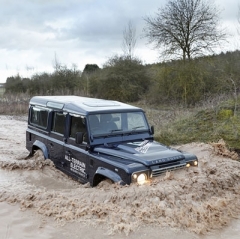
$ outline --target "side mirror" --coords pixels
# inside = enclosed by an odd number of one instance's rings
[[[151,126],[151,134],[154,135],[154,126]]]
[[[77,131],[75,140],[76,144],[82,144],[83,140],[83,132],[78,132]]]

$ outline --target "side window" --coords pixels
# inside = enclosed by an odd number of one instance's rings
[[[83,118],[80,116],[71,116],[71,120],[70,133],[70,137],[75,138],[75,136],[77,132],[81,132],[86,133],[85,118]]]
[[[31,107],[30,110],[30,123],[33,125],[40,126],[38,127],[45,128],[46,130],[47,126],[47,122],[48,122],[49,111],[46,109],[34,107]]]
[[[57,133],[64,134],[65,119],[66,117],[63,113],[55,112],[54,113],[52,128],[52,131]]]

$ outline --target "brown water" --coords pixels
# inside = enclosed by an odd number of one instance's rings
[[[87,185],[81,185],[56,169],[49,160],[43,160],[42,155],[36,155],[30,159],[25,159],[28,154],[25,148],[25,138],[26,122],[11,119],[7,116],[0,116],[0,217],[1,221],[0,232],[0,238],[74,238],[147,238],[195,238],[213,239],[218,238],[239,238],[240,232],[240,163],[229,158],[227,153],[219,153],[215,146],[198,143],[194,143],[177,147],[198,155],[200,164],[198,168],[178,171],[165,174],[143,186],[132,185],[123,187],[103,182],[97,187],[91,188]]]

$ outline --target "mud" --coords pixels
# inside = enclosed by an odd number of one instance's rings
[[[0,116],[0,204],[17,205],[24,213],[32,212],[36,219],[41,216],[41,227],[48,227],[50,222],[56,229],[55,234],[64,227],[67,233],[74,238],[70,229],[86,231],[85,237],[78,238],[100,238],[116,236],[134,238],[141,231],[139,238],[145,234],[150,235],[154,238],[159,238],[152,235],[154,231],[166,236],[172,231],[172,238],[179,234],[186,235],[182,238],[218,238],[216,231],[224,231],[236,224],[226,235],[233,233],[230,238],[235,238],[235,230],[239,236],[240,196],[240,163],[232,156],[231,152],[227,153],[227,149],[223,141],[217,142],[218,146],[212,144],[194,143],[177,147],[178,149],[194,153],[199,157],[199,167],[169,172],[141,186],[133,185],[123,187],[104,181],[94,188],[76,182],[55,168],[50,160],[45,160],[39,153],[30,158],[25,147],[25,139],[26,121],[19,121],[6,116]],[[91,230],[87,233],[86,228],[94,228],[96,235]]]

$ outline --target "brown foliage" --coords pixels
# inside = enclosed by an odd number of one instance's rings
[[[227,147],[226,142],[222,139],[221,139],[216,143],[211,143],[211,144],[213,147],[214,152],[216,155],[220,155],[226,157],[228,157],[234,160],[238,160],[239,159],[239,155],[235,152],[234,151],[230,151]]]

